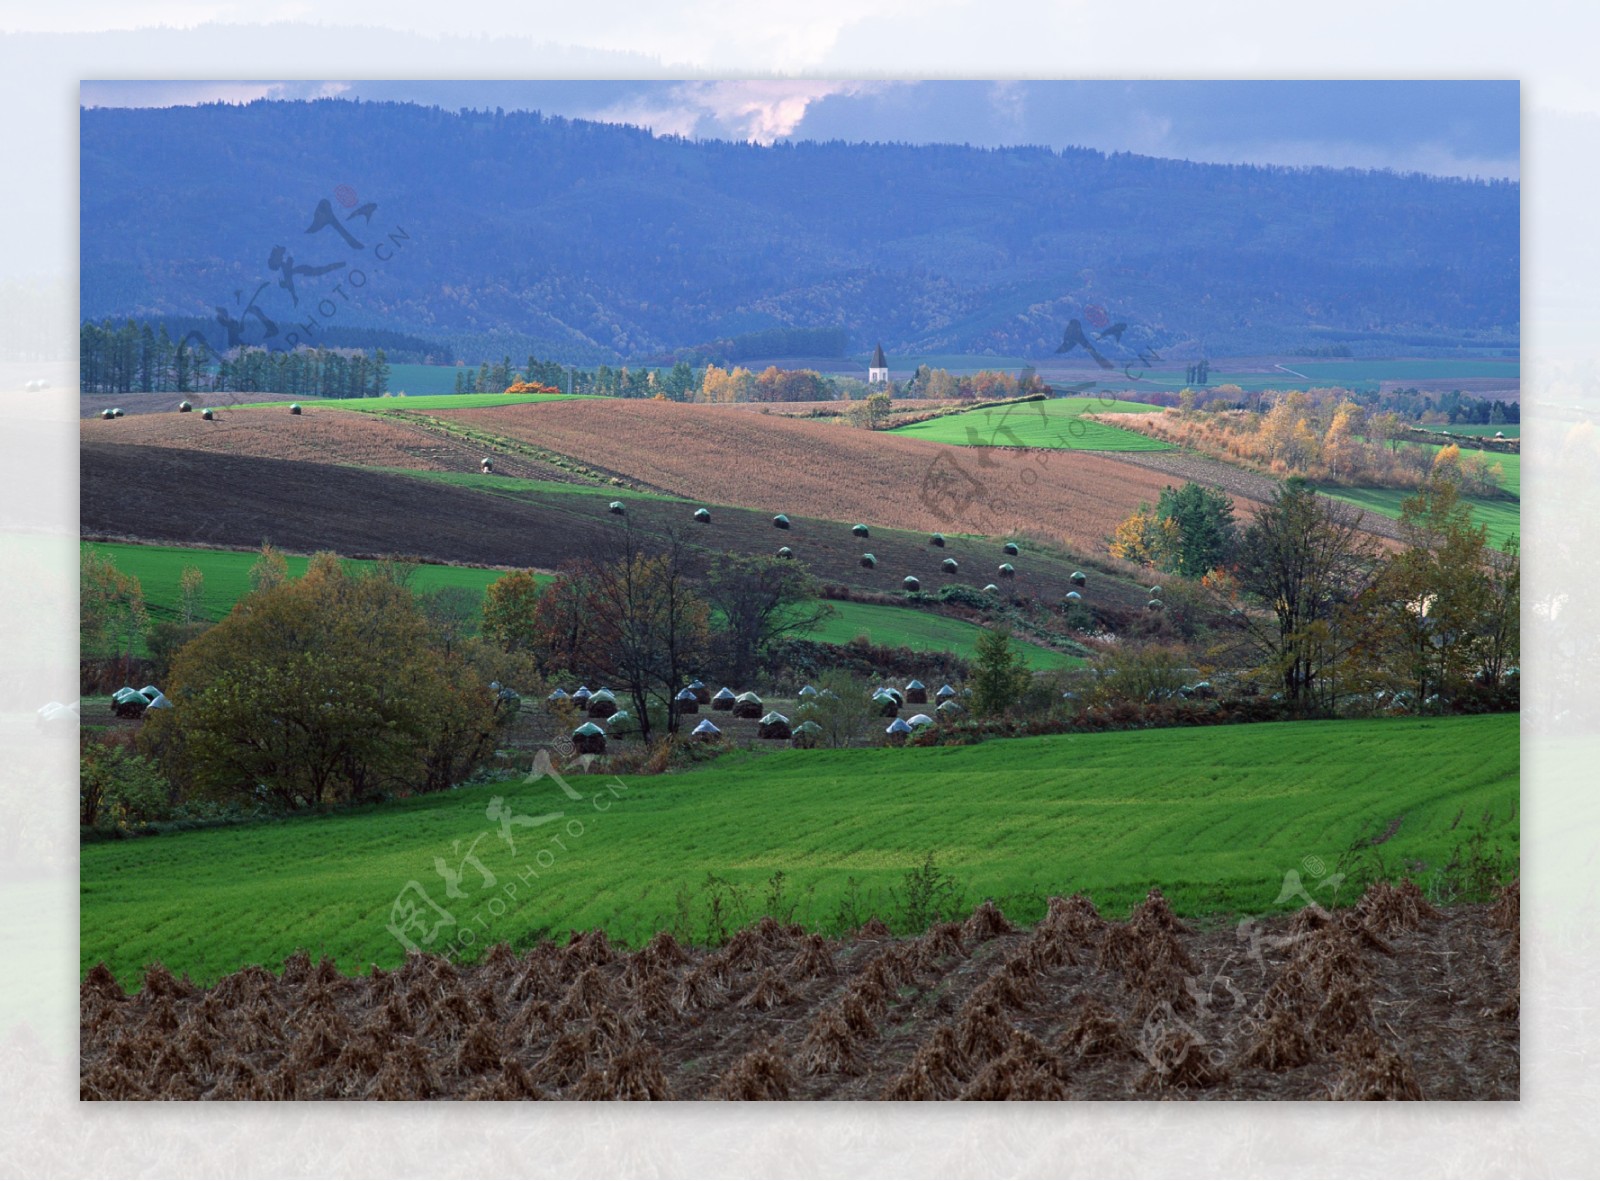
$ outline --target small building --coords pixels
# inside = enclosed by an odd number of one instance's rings
[[[877,342],[869,367],[868,384],[887,384],[889,380],[889,372],[886,358],[880,342]]]

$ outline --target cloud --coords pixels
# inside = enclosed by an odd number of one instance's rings
[[[663,93],[632,98],[585,113],[583,117],[600,121],[628,123],[648,128],[658,135],[711,136],[734,138],[767,145],[797,133],[813,103],[834,96],[852,97],[884,90],[893,82],[765,79],[754,80],[687,82],[672,86]]]

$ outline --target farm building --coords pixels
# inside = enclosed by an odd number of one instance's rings
[[[879,341],[876,346],[869,365],[868,384],[887,384],[889,380],[889,372],[886,357]]]

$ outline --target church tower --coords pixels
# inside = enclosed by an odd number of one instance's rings
[[[870,363],[868,380],[868,384],[887,384],[889,380],[887,362],[880,342],[876,347]]]

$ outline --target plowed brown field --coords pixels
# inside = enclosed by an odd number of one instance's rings
[[[1122,461],[1083,452],[959,448],[831,423],[667,403],[594,401],[455,411],[440,416],[465,426],[548,448],[675,494],[765,510],[908,529],[1000,535],[1016,532],[1053,540],[1081,552],[1104,552],[1111,531],[1143,502],[1154,503],[1170,478]],[[1243,516],[1255,507],[1249,502],[1237,505]]]
[[[278,975],[248,966],[205,991],[155,965],[131,999],[102,964],[80,986],[81,1099],[181,1099],[959,1099],[1516,1099],[1519,1092],[1519,935],[1515,886],[1495,905],[1434,910],[1414,886],[1375,885],[1354,909],[1335,915],[1312,909],[1257,925],[1199,933],[1177,920],[1157,891],[1124,922],[1105,921],[1085,896],[1051,900],[1047,918],[1031,931],[1017,930],[988,902],[962,924],[939,923],[917,938],[896,940],[876,919],[841,943],[766,919],[713,950],[683,948],[667,933],[629,954],[597,932],[515,953],[503,944],[467,969],[436,956],[412,955],[399,970],[352,977],[297,952]]]

